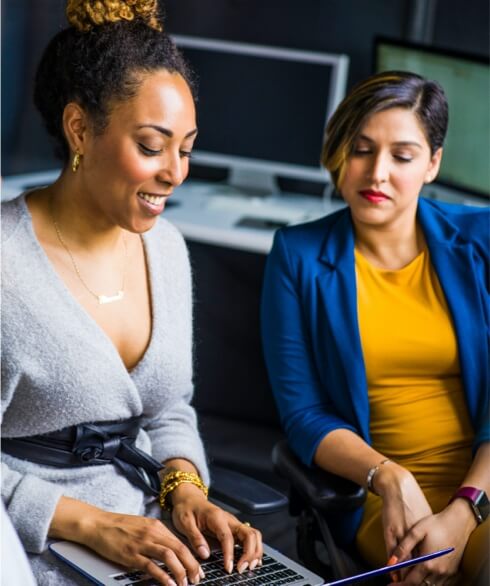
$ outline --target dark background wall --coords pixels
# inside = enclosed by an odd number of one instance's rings
[[[165,0],[168,32],[279,46],[349,54],[350,60],[349,86],[372,71],[372,45],[375,36],[381,34],[409,40],[421,40],[433,45],[485,55],[489,55],[489,0],[345,0]],[[57,161],[52,157],[49,143],[31,103],[32,78],[43,47],[54,33],[65,26],[64,10],[65,0],[2,0],[2,172],[3,176],[57,167]]]

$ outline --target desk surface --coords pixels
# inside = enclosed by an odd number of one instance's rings
[[[272,244],[275,227],[279,224],[295,224],[315,219],[344,207],[340,200],[324,201],[322,198],[298,194],[282,194],[265,198],[245,196],[226,184],[188,180],[184,184],[175,190],[164,212],[164,217],[177,226],[186,238],[194,241],[267,254]],[[60,170],[50,171],[6,177],[2,184],[2,202],[11,199],[26,190],[54,182]],[[432,184],[424,189],[423,194],[438,199],[472,205],[488,205],[488,201],[476,198],[466,197],[461,193]]]
[[[312,220],[337,210],[344,206],[343,201],[324,202],[322,198],[298,194],[282,194],[265,198],[245,196],[226,185],[189,180],[173,192],[163,216],[177,226],[186,238],[194,241],[255,252],[266,253],[270,250],[276,225],[281,224],[292,224]],[[15,197],[27,189],[49,184],[55,180],[60,171],[48,171],[5,178],[2,185],[2,201],[6,201]],[[236,225],[241,221],[244,225]]]

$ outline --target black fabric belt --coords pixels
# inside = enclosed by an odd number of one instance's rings
[[[59,431],[33,436],[18,438],[2,438],[1,450],[12,456],[39,464],[60,467],[76,467],[102,465],[112,463],[124,474],[129,481],[148,495],[158,496],[160,488],[160,480],[157,472],[163,468],[161,463],[134,445],[140,428],[141,417],[135,417],[117,422],[100,422],[81,424],[65,428]]]

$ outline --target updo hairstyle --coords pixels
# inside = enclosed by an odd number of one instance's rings
[[[107,125],[112,104],[126,100],[136,95],[144,74],[162,69],[179,74],[185,79],[194,95],[193,74],[173,42],[163,30],[163,15],[156,0],[68,0],[66,10],[69,27],[59,32],[46,47],[36,73],[34,89],[34,102],[42,117],[47,131],[55,141],[55,153],[66,163],[71,155],[63,130],[63,111],[68,102],[76,102],[88,113],[94,132],[100,135]]]
[[[437,82],[428,80],[414,73],[399,71],[385,71],[369,77],[357,84],[339,105],[327,124],[325,141],[321,159],[323,164],[330,173],[337,191],[342,180],[345,164],[353,149],[355,141],[368,117],[376,113],[394,108],[403,108],[411,111],[417,116],[433,155],[443,144],[447,129],[448,119],[448,106],[446,97],[442,88]]]

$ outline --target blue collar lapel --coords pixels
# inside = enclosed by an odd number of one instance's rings
[[[327,271],[319,273],[317,279],[317,287],[318,297],[321,301],[319,308],[328,324],[336,347],[345,384],[344,388],[338,388],[336,392],[349,394],[352,407],[351,421],[356,424],[363,437],[369,441],[369,409],[366,376],[358,324],[357,297],[354,256],[354,234],[350,211],[346,210],[330,229],[325,239],[319,260],[327,266]]]
[[[463,384],[470,416],[476,429],[482,416],[478,411],[477,399],[488,385],[490,379],[487,358],[487,345],[485,330],[485,301],[481,299],[472,245],[459,239],[459,229],[435,206],[421,197],[419,201],[417,216],[424,233],[431,259],[447,301],[457,337]],[[317,279],[318,297],[321,301],[319,308],[328,324],[337,350],[345,386],[337,391],[349,393],[352,407],[352,420],[356,422],[362,436],[369,442],[369,408],[365,368],[359,331],[357,307],[357,295],[354,254],[354,233],[350,212],[346,210],[330,228],[327,234],[318,260],[328,269],[319,273]]]
[[[460,240],[458,228],[448,220],[444,214],[421,198],[418,209],[418,219],[423,230],[429,251],[431,260],[446,298],[456,334],[464,389],[470,416],[476,428],[481,415],[478,411],[477,396],[482,396],[489,380],[484,308],[477,279],[478,272],[475,266],[475,257],[472,244]]]

